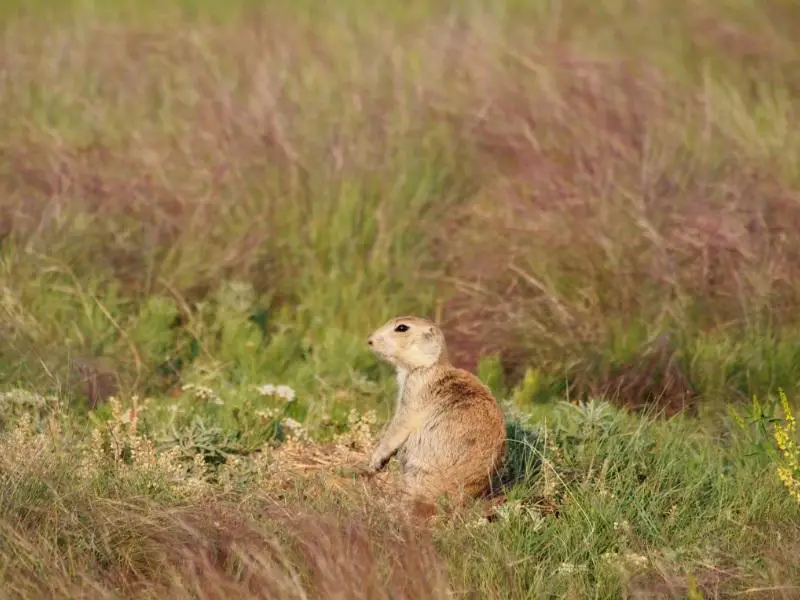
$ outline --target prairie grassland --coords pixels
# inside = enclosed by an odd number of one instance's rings
[[[277,598],[800,597],[798,470],[790,403],[800,392],[800,8],[788,0],[485,2],[336,3],[185,0],[10,2],[0,7],[0,398],[0,597]],[[365,454],[392,407],[393,379],[363,343],[369,330],[399,312],[432,316],[442,321],[456,363],[476,370],[504,403],[512,442],[507,475],[509,503],[489,523],[470,513],[421,533],[394,516],[380,495],[347,473]]]

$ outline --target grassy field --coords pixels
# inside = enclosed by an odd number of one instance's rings
[[[790,0],[408,1],[404,3],[163,0],[25,1],[0,9],[0,598],[494,598],[800,598],[800,458],[795,421],[800,384],[800,6]],[[408,313],[438,318],[457,364],[475,370],[504,403],[511,443],[506,475],[508,502],[489,522],[473,511],[420,532],[392,514],[383,492],[348,474],[363,460],[393,405],[394,378],[366,347],[366,334],[391,316]]]

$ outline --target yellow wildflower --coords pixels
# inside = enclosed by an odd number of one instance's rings
[[[784,414],[783,422],[775,425],[774,437],[781,454],[780,465],[776,470],[778,476],[792,497],[800,503],[800,447],[797,441],[797,423],[787,397],[783,390],[779,390],[779,397]]]

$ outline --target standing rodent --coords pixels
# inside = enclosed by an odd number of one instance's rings
[[[488,388],[472,373],[455,367],[449,362],[444,334],[433,322],[419,317],[405,316],[392,319],[368,336],[368,343],[378,356],[396,368],[398,388],[395,412],[371,458],[367,473],[374,474],[381,470],[395,453],[402,468],[404,494],[414,504],[416,512],[435,511],[436,499],[445,494],[458,505],[468,499],[486,494],[490,489],[493,477],[504,463],[507,444],[503,413]]]

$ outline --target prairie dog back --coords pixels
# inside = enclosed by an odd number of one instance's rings
[[[368,343],[378,356],[395,367],[398,381],[398,394],[395,413],[371,459],[369,467],[370,472],[378,472],[396,453],[403,472],[403,483],[405,494],[416,502],[431,505],[442,495],[446,495],[459,504],[470,498],[482,495],[489,491],[493,474],[503,466],[506,450],[506,429],[502,412],[491,392],[470,372],[455,367],[449,362],[444,334],[433,322],[418,317],[407,316],[392,319],[369,336]]]

